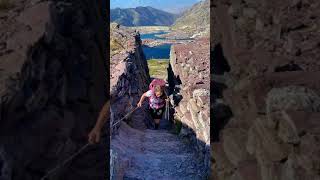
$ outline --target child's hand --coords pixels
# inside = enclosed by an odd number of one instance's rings
[[[93,128],[89,134],[88,136],[88,140],[90,144],[92,144],[99,143],[100,139],[100,129],[96,128]]]
[[[139,107],[143,106],[142,105],[142,103],[140,102],[136,105]]]

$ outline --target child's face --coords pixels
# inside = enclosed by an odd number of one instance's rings
[[[162,96],[162,92],[157,92],[155,93],[156,97],[161,97]]]

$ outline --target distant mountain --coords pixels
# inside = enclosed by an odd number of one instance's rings
[[[202,36],[206,35],[207,36],[209,35],[210,27],[210,2],[209,0],[205,0],[198,3],[194,5],[189,9],[182,13],[182,14],[175,22],[172,27],[172,30],[179,30],[192,34],[198,34]]]
[[[175,21],[178,16],[178,15],[167,12],[153,8],[149,6],[145,7],[141,7],[122,9],[118,8],[114,9],[111,9],[110,14],[110,21],[113,22],[126,26],[171,26]]]

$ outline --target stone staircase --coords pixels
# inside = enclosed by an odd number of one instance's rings
[[[124,170],[123,179],[128,180],[181,180],[179,179],[188,180],[200,180],[204,179],[204,172],[203,161],[198,157],[196,152],[192,145],[178,136],[172,133],[167,129],[154,130],[148,129],[141,130],[133,128],[123,122],[120,127],[118,135],[112,140],[112,146],[120,152],[122,158],[127,160],[127,166]]]

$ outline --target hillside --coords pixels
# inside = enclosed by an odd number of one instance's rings
[[[209,0],[205,0],[207,1],[202,1],[198,3],[193,6],[188,10],[183,13],[181,17],[179,17],[173,25],[171,30],[178,31],[182,31],[187,33],[193,35],[197,34],[203,36],[209,36],[210,22],[210,4]]]
[[[177,17],[177,15],[153,8],[149,6],[147,7],[141,7],[122,9],[118,8],[114,9],[111,9],[110,14],[110,21],[113,22],[126,26],[168,26],[172,25],[175,21]]]

